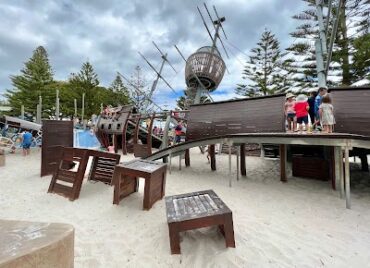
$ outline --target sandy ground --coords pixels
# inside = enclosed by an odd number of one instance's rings
[[[278,161],[253,157],[247,157],[247,177],[236,181],[235,171],[233,175],[233,188],[228,186],[228,159],[226,155],[218,156],[216,173],[211,171],[205,156],[195,149],[191,153],[191,167],[178,170],[178,159],[173,160],[172,173],[167,176],[166,196],[200,190],[212,189],[220,196],[233,212],[236,248],[225,248],[223,237],[215,228],[206,228],[182,233],[181,255],[170,255],[168,231],[166,220],[164,200],[158,201],[150,211],[142,211],[143,187],[141,180],[139,193],[134,194],[123,200],[119,206],[112,204],[113,188],[101,183],[84,182],[79,200],[73,202],[54,194],[46,194],[51,176],[40,178],[40,151],[33,151],[31,156],[7,155],[6,167],[0,168],[0,218],[48,222],[62,222],[72,224],[75,228],[75,267],[286,267],[370,267],[370,175],[360,176],[353,171],[352,210],[345,209],[345,201],[338,197],[338,193],[331,190],[329,182],[324,182],[290,177],[288,183],[280,183]],[[126,160],[133,156],[126,156],[121,159]]]

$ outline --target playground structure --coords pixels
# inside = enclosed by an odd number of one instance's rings
[[[97,124],[97,130],[96,134],[103,147],[107,148],[112,145],[117,152],[120,147],[123,154],[132,153],[137,157],[143,157],[151,155],[153,148],[167,148],[169,144],[173,141],[171,136],[168,135],[170,128],[174,128],[180,121],[187,121],[187,117],[188,111],[170,111],[148,114],[144,114],[132,113],[132,106],[124,106],[117,112],[111,115],[102,114],[99,118]],[[161,131],[155,132],[154,128],[160,129],[155,124],[156,119],[164,125]]]
[[[42,136],[41,125],[36,123],[31,122],[15,117],[7,116],[3,116],[0,120],[1,131],[0,136],[0,148],[5,148],[12,152],[18,147],[20,147],[20,135],[24,130],[28,130],[32,133],[33,137],[31,147],[41,146],[42,142]]]

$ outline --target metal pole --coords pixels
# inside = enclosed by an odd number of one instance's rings
[[[345,186],[346,204],[346,208],[349,209],[351,208],[350,189],[350,178],[349,161],[349,149],[347,145],[345,148]]]
[[[326,87],[326,81],[323,56],[322,50],[322,46],[320,40],[315,40],[316,55],[317,71],[318,79],[318,83],[319,87]]]
[[[328,36],[328,31],[330,20],[331,13],[332,7],[332,0],[328,0],[328,11],[326,19],[325,28],[325,36]]]
[[[60,111],[59,110],[59,91],[57,88],[56,93],[56,105],[55,114],[56,120],[59,120]]]
[[[171,120],[171,112],[169,112],[167,116],[165,125],[163,131],[162,143],[160,148],[163,149],[167,148],[168,146],[168,133]]]
[[[100,107],[100,111],[102,114],[103,110],[103,103],[101,103]]]
[[[42,114],[42,98],[43,97],[39,96],[39,104],[37,105],[37,109],[36,122],[39,124],[41,124]]]
[[[148,96],[151,100],[154,91],[155,91],[158,81],[160,78],[161,73],[163,69],[164,65],[166,61],[167,53],[163,56],[162,57],[162,61],[159,71],[157,75],[157,77],[153,82],[150,93],[149,94]]]
[[[339,22],[341,7],[343,3],[343,0],[340,0],[338,4],[336,15],[336,16],[334,19],[334,23],[331,34],[329,43],[327,61],[326,60],[325,71],[325,76],[327,77],[331,60],[332,56],[332,54],[333,46],[337,31]]]
[[[325,55],[327,54],[327,46],[326,41],[325,28],[323,18],[323,0],[316,0],[316,9],[318,21],[319,29],[319,33],[321,45],[322,54]]]
[[[199,104],[201,100],[202,92],[203,90],[201,86],[198,86],[196,90],[196,94],[194,100],[193,104],[194,103],[195,104]]]

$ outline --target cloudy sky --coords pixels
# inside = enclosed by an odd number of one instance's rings
[[[176,90],[175,95],[163,82],[159,82],[155,96],[156,101],[162,105],[172,107],[176,96],[181,95],[185,86],[184,75],[184,63],[172,45],[177,45],[186,57],[200,47],[211,43],[196,8],[198,5],[204,12],[203,1],[191,0],[137,0],[133,1],[111,0],[61,0],[57,1],[15,0],[1,0],[0,5],[0,94],[4,93],[6,88],[11,88],[9,75],[18,74],[23,65],[31,56],[33,50],[41,44],[47,49],[51,65],[55,73],[55,79],[66,80],[71,72],[78,72],[83,62],[89,60],[98,74],[102,85],[109,86],[118,71],[128,76],[133,73],[135,66],[140,65],[147,80],[151,83],[155,75],[138,54],[138,50],[145,55],[154,66],[158,67],[162,59],[152,44],[153,39],[163,51],[168,53],[168,58],[175,67],[177,74],[167,65],[164,69],[164,76]],[[213,95],[215,100],[233,98],[235,85],[241,81],[242,63],[246,60],[250,50],[254,47],[264,29],[268,28],[280,39],[282,49],[286,47],[293,41],[288,35],[296,26],[296,22],[290,17],[306,8],[302,0],[216,0],[206,2],[210,9],[216,5],[219,15],[227,17],[224,26],[228,39],[225,43],[230,55],[229,59],[225,58],[230,74],[226,73],[220,86]]]

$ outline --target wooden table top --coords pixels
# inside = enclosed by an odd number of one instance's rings
[[[213,190],[206,190],[202,191],[178,195],[166,197],[167,217],[168,223],[184,221],[194,219],[201,218],[209,216],[221,215],[227,213],[231,213],[231,211],[221,199],[217,195]]]
[[[118,167],[127,168],[138,171],[148,173],[153,173],[159,169],[162,168],[168,164],[151,161],[140,159],[135,159],[135,160],[128,162],[121,163],[117,165]]]

